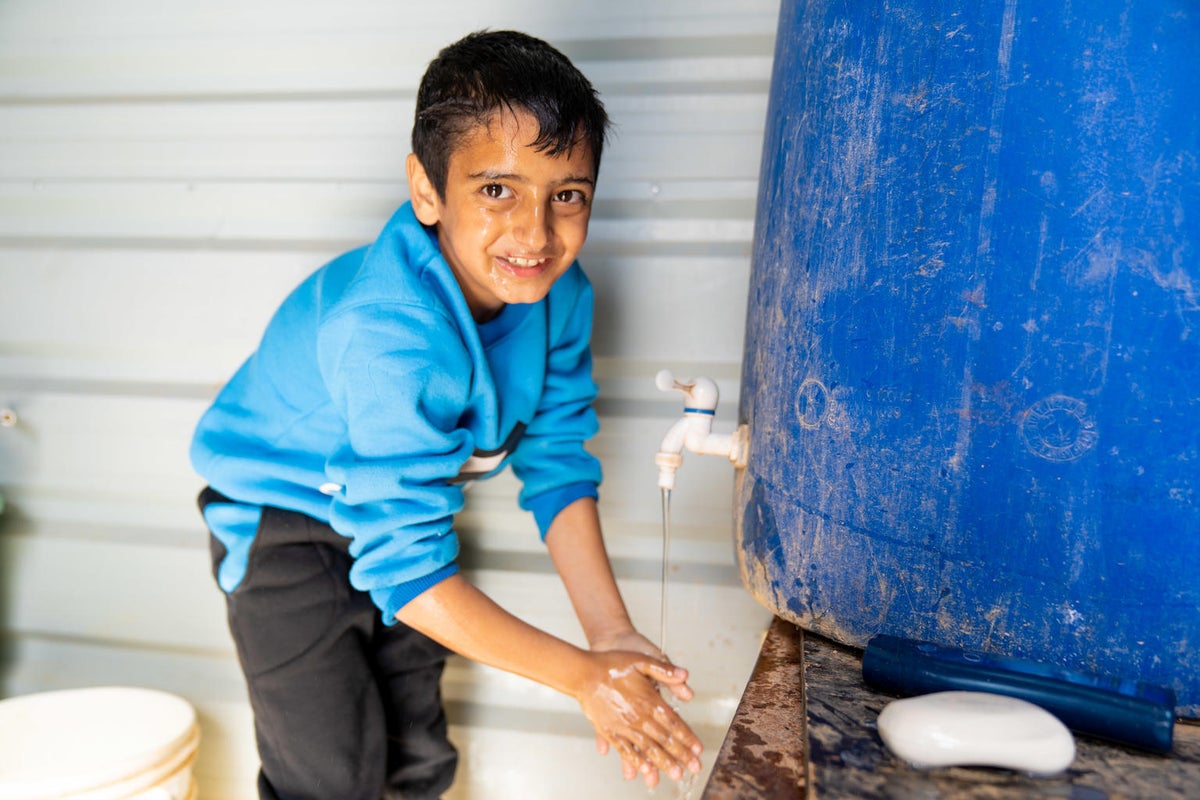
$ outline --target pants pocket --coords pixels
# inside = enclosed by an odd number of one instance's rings
[[[263,510],[259,527],[250,550],[244,579],[228,597],[229,619],[245,672],[249,675],[260,675],[293,663],[291,668],[303,670],[308,653],[328,647],[337,636],[342,617],[350,616],[348,586],[331,572],[329,545],[309,540],[308,526],[317,523],[302,515],[268,507]]]

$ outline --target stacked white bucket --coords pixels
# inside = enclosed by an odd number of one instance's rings
[[[0,701],[0,800],[195,800],[197,792],[191,771],[200,739],[194,708],[181,698],[160,691],[121,687],[101,687],[31,694]]]

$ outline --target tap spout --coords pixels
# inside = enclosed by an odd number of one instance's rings
[[[684,396],[684,416],[674,423],[661,441],[655,460],[659,470],[659,487],[666,490],[674,488],[676,474],[682,463],[684,451],[690,451],[697,454],[725,456],[738,467],[746,466],[749,436],[747,425],[741,425],[733,434],[721,434],[712,432],[712,425],[720,394],[715,382],[706,377],[678,380],[666,369],[656,374],[656,386],[663,391],[680,391]]]

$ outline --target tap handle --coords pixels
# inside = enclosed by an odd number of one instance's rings
[[[658,372],[655,377],[655,383],[657,388],[661,391],[670,392],[668,391],[678,390],[686,393],[686,389],[678,383],[671,371],[667,369],[663,369]]]
[[[679,381],[669,370],[663,369],[656,374],[655,381],[657,388],[661,391],[678,391],[683,394],[686,408],[704,411],[715,411],[719,400],[719,393],[716,383],[708,377],[690,378]]]

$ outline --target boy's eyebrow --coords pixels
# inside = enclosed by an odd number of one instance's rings
[[[485,170],[479,172],[470,174],[468,177],[473,180],[477,179],[500,180],[514,180],[520,182],[524,182],[527,180],[522,175],[515,173],[505,173]],[[581,176],[570,175],[557,182],[560,185],[572,183],[583,183],[595,187],[595,181],[591,177],[580,175]]]

